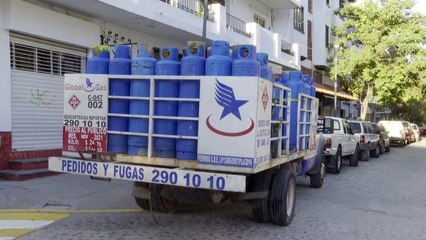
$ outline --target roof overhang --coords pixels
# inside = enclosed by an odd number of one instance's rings
[[[325,94],[325,95],[334,96],[335,94],[334,90],[331,90],[330,87],[327,86],[322,84],[316,83],[314,83],[317,92]],[[341,98],[354,101],[358,101],[358,99],[350,94],[343,92],[336,92],[336,96],[340,98]]]
[[[257,0],[266,6],[271,9],[291,9],[302,6],[301,5],[301,1],[299,0]]]

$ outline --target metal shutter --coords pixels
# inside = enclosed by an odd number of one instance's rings
[[[22,35],[11,34],[10,43],[11,58],[10,59],[12,86],[12,149],[15,151],[38,150],[55,149],[62,148],[63,103],[63,88],[64,80],[63,75],[67,73],[81,73],[85,72],[86,57],[86,50],[51,42]]]

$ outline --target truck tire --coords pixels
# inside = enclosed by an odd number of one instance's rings
[[[389,147],[388,145],[385,150],[386,152],[390,152],[391,148],[389,143]]]
[[[332,173],[339,174],[341,170],[342,164],[342,156],[341,147],[339,146],[337,151],[335,155],[332,158],[332,163],[334,163],[334,167],[333,165],[332,167],[327,169],[328,171]]]
[[[321,188],[322,186],[324,181],[325,171],[324,157],[325,156],[321,155],[321,163],[319,164],[319,168],[315,174],[313,174],[309,175],[310,179],[310,183],[311,187],[316,188]]]
[[[138,198],[139,197],[134,197],[135,200],[138,206],[144,210],[150,210],[150,203],[148,199]]]
[[[350,166],[355,167],[359,166],[358,165],[359,151],[359,146],[357,145],[353,154],[351,155],[349,161],[350,159]]]
[[[272,188],[270,196],[270,210],[271,222],[276,225],[287,226],[291,223],[294,213],[296,198],[296,187],[295,178],[293,172],[285,169],[279,169],[275,174],[272,184]]]
[[[269,195],[271,194],[268,194],[267,198],[261,199],[257,199],[253,200],[251,204],[252,206],[252,210],[255,220],[260,223],[270,222],[269,207]],[[259,173],[254,176],[253,181],[252,191],[255,192],[266,191],[270,192],[272,183],[273,175],[274,171],[270,170],[267,170],[264,172]]]
[[[384,141],[380,143],[380,154],[384,154],[385,150],[385,145]]]
[[[152,210],[158,212],[162,212],[166,213],[176,208],[177,204],[176,202],[165,198],[161,196],[161,193],[162,185],[156,184],[152,184],[152,182],[149,186],[150,191],[151,199],[150,199],[152,207]]]
[[[361,151],[360,157],[362,161],[369,161],[370,155],[370,151],[368,150],[364,151]]]
[[[377,158],[379,158],[380,154],[380,148],[379,143],[378,145],[377,143],[375,148],[371,153],[372,157]]]

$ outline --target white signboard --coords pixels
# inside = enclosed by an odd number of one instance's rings
[[[253,168],[260,159],[256,159],[257,154],[266,158],[269,153],[269,146],[271,106],[271,84],[256,77],[212,77],[201,81],[200,94],[202,97],[200,101],[199,124],[198,163],[203,164],[238,167]],[[259,144],[256,140],[260,140]]]
[[[92,176],[144,182],[186,187],[225,191],[240,192],[245,192],[246,188],[246,177],[242,175],[223,174],[217,173],[196,171],[177,169],[173,169],[136,165],[112,163],[88,161],[67,158],[53,157],[49,157],[49,170],[51,171]]]
[[[74,74],[65,76],[64,91],[64,115],[63,138],[63,151],[75,152],[82,151],[88,151],[103,152],[107,151],[107,125],[108,103],[108,78],[104,75],[86,75]]]

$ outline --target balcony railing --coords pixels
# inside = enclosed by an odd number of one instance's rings
[[[292,49],[292,44],[283,40],[281,40],[281,51],[288,54],[292,56],[294,55],[294,53]]]
[[[204,17],[204,2],[201,0],[160,0],[170,5],[178,8],[183,10],[200,17]],[[212,9],[208,8],[208,14],[207,18],[209,22],[214,22],[214,13]]]
[[[226,26],[229,30],[236,32],[240,34],[248,37],[251,38],[251,34],[246,31],[246,22],[242,21],[242,20],[231,15],[227,13]]]

